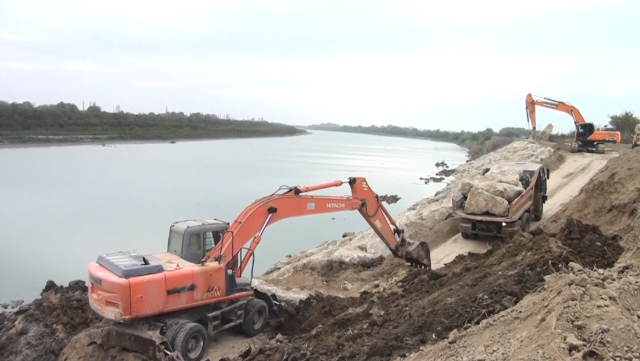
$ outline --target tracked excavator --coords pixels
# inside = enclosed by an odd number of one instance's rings
[[[251,337],[263,331],[270,312],[281,314],[291,309],[274,295],[270,295],[253,288],[250,280],[242,276],[257,248],[267,227],[283,219],[345,211],[358,211],[395,256],[416,267],[431,268],[430,251],[427,243],[409,240],[398,226],[364,177],[352,177],[348,179],[310,186],[282,187],[272,194],[256,200],[242,211],[232,224],[219,220],[191,220],[175,222],[170,227],[166,252],[142,255],[127,251],[101,255],[88,265],[89,301],[91,308],[102,317],[113,321],[113,325],[106,328],[99,343],[135,351],[150,360],[178,360],[199,361],[204,357],[210,336],[232,327]],[[352,196],[324,196],[306,194],[311,192],[341,186],[346,183],[351,187]]]
[[[602,154],[605,153],[605,143],[615,143],[619,144],[621,141],[621,136],[620,132],[612,128],[605,128],[605,130],[596,130],[594,124],[586,122],[578,109],[569,103],[544,97],[535,97],[530,92],[526,97],[526,103],[527,121],[531,124],[532,130],[532,137],[535,137],[536,129],[536,106],[541,106],[546,108],[553,109],[566,113],[572,116],[576,130],[575,135],[575,139],[571,143],[570,152],[575,153],[580,151],[593,152]]]

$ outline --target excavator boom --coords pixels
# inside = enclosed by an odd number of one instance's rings
[[[554,109],[568,114],[572,116],[575,125],[585,124],[586,122],[579,110],[574,106],[568,103],[545,97],[537,97],[540,99],[535,99],[533,95],[530,92],[526,97],[526,102],[527,120],[531,123],[533,136],[537,129],[536,111],[535,106],[541,106],[547,108]]]
[[[395,257],[402,258],[413,265],[430,268],[430,252],[426,242],[417,242],[407,239],[403,230],[399,228],[384,205],[379,199],[377,194],[370,188],[365,178],[354,177],[346,180],[338,180],[313,186],[297,187],[288,187],[284,193],[276,193],[256,200],[243,211],[231,225],[220,242],[206,254],[204,262],[227,263],[227,268],[231,268],[240,251],[247,243],[251,242],[248,251],[241,264],[235,271],[237,278],[241,276],[255,250],[258,245],[267,226],[284,219],[303,216],[349,211],[358,211],[390,250]],[[314,196],[305,194],[314,191],[341,186],[347,182],[351,189],[352,196]]]

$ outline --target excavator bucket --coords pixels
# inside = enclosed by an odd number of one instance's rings
[[[400,248],[401,256],[408,262],[413,265],[427,269],[431,269],[430,249],[427,242],[410,240],[403,235],[402,241],[400,243]]]

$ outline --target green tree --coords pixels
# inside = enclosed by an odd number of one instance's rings
[[[609,124],[615,128],[616,130],[620,131],[623,143],[631,143],[634,130],[636,125],[640,124],[640,119],[634,115],[632,111],[624,111],[623,113],[616,115],[609,115]]]

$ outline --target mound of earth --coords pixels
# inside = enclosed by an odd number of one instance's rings
[[[359,297],[344,298],[324,295],[318,292],[297,305],[295,315],[279,321],[270,332],[281,334],[268,342],[258,342],[235,360],[274,360],[291,359],[306,360],[384,360],[407,356],[424,346],[448,339],[452,331],[466,329],[519,303],[526,295],[543,286],[545,276],[559,272],[573,264],[588,268],[594,263],[607,267],[617,260],[622,252],[618,236],[608,237],[599,232],[597,228],[569,218],[558,234],[551,234],[539,230],[535,236],[528,233],[517,233],[513,238],[483,254],[472,254],[460,256],[437,272],[411,268],[397,283],[398,290],[375,290],[362,292]],[[576,236],[582,237],[582,243],[574,241]]]
[[[557,231],[562,225],[563,216],[571,216],[599,226],[605,232],[615,232],[631,240],[637,239],[640,235],[640,223],[638,217],[640,202],[640,157],[640,152],[620,149],[621,155],[609,161],[602,171],[597,174],[583,187],[578,195],[560,212],[550,219],[550,224],[545,227],[551,231]],[[629,257],[640,258],[639,252],[630,252]],[[637,242],[633,241],[628,244],[630,248],[637,247]]]
[[[101,320],[89,307],[87,296],[87,287],[83,281],[71,281],[67,287],[57,285],[52,281],[48,281],[39,298],[29,304],[22,306],[15,312],[8,315],[0,327],[0,360],[29,361],[33,360],[46,361],[55,361],[60,353],[74,335],[96,324]]]
[[[477,326],[459,332],[453,343],[448,340],[440,342],[404,359],[408,361],[435,360],[569,360],[573,361],[640,360],[640,328],[638,324],[640,317],[640,266],[627,264],[617,264],[613,269],[605,271],[600,269],[593,271],[571,263],[568,270],[546,276],[545,284],[514,307],[483,321]]]

